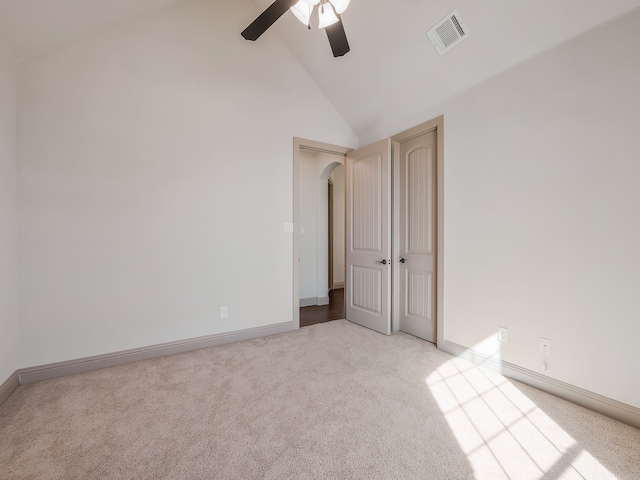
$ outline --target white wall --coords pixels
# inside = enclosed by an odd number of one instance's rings
[[[17,301],[17,247],[16,243],[17,227],[17,194],[16,135],[16,69],[12,56],[0,40],[0,385],[18,368]]]
[[[334,249],[333,270],[334,284],[345,284],[345,244],[346,240],[345,233],[345,167],[341,165],[334,169],[331,175],[334,186],[333,215]]]
[[[317,154],[301,150],[299,154],[299,226],[300,230],[299,237],[299,299],[305,299],[317,298],[317,199],[318,191]]]
[[[358,140],[275,34],[268,32],[256,43],[243,40],[239,33],[259,11],[240,2],[192,1],[37,57],[19,66],[19,146],[21,367],[25,367],[193,337],[292,321],[292,235],[284,233],[283,223],[292,221],[292,137],[296,136],[352,147]],[[219,319],[219,307],[229,306],[229,319]]]
[[[640,326],[640,214],[640,87],[640,9],[628,17],[611,23],[537,57],[469,91],[450,99],[440,109],[425,111],[422,122],[444,112],[445,125],[445,339],[535,371],[540,369],[539,337],[552,339],[552,354],[548,359],[547,375],[640,408],[638,378]],[[496,340],[497,326],[509,327],[509,344],[499,344]],[[403,128],[419,123],[413,117]]]

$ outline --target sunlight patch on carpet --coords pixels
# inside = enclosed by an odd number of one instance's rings
[[[616,479],[613,475],[590,454],[579,446],[575,440],[507,379],[501,375],[473,365],[464,360],[455,358],[443,364],[424,380],[446,419],[462,450],[466,455],[478,479],[518,478],[523,479],[540,479],[551,472],[555,478],[568,479]]]

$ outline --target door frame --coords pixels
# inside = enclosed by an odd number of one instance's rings
[[[293,293],[292,297],[293,303],[293,323],[294,329],[300,329],[299,292],[299,237],[300,233],[299,222],[299,181],[300,159],[300,151],[304,150],[322,153],[326,153],[344,157],[354,149],[297,137],[293,137],[293,223],[294,227],[293,236]]]
[[[392,332],[399,332],[399,309],[400,301],[397,283],[399,276],[399,265],[398,261],[400,250],[400,162],[400,146],[402,142],[432,131],[436,131],[436,158],[437,162],[436,187],[437,214],[436,225],[436,306],[435,310],[436,320],[436,346],[443,346],[444,338],[444,115],[431,120],[392,136],[392,253],[393,257],[392,268],[393,281],[392,286]]]

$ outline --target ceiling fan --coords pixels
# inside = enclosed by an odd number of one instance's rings
[[[311,16],[317,4],[318,16],[318,28],[325,28],[334,57],[340,57],[351,51],[340,15],[345,11],[351,0],[276,0],[242,32],[242,36],[248,40],[255,41],[283,15],[290,9],[295,16],[304,24],[311,28]]]

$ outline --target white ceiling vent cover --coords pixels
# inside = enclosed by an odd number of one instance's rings
[[[467,38],[470,34],[462,20],[457,10],[455,10],[433,27],[433,28],[426,33],[439,54],[442,55]]]

